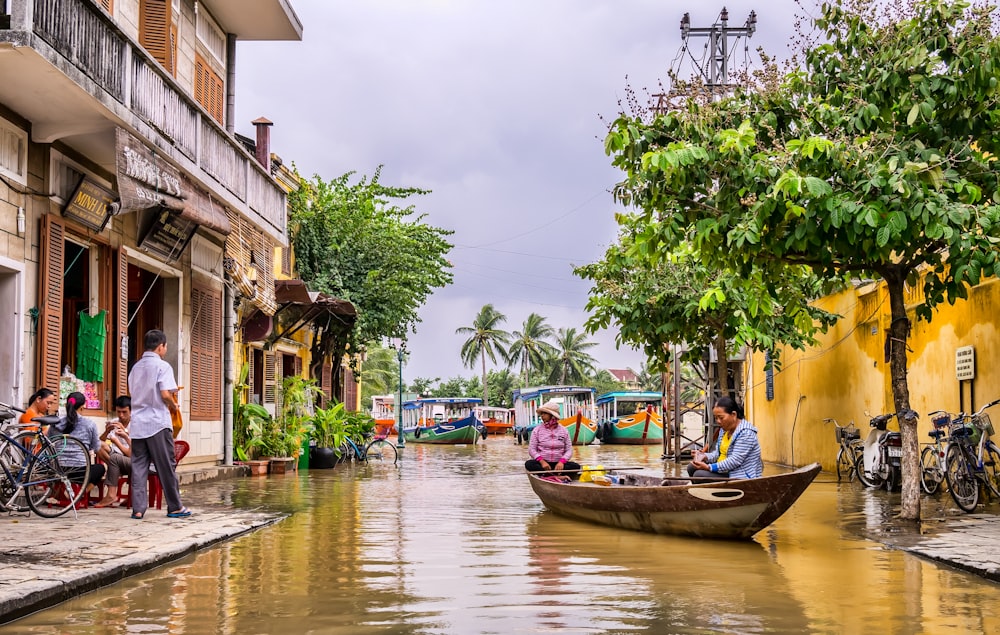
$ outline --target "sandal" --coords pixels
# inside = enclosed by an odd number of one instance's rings
[[[182,507],[181,509],[172,512],[168,512],[166,516],[169,518],[183,518],[191,516],[192,512],[186,507]]]
[[[131,514],[131,518],[140,520],[143,519],[144,515],[145,512],[134,512]]]

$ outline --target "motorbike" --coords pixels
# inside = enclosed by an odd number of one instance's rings
[[[887,430],[888,423],[896,414],[883,414],[871,418],[869,423],[871,430],[864,442],[862,454],[858,458],[857,471],[859,478],[866,487],[878,488],[884,485],[889,492],[896,489],[901,483],[902,437],[900,432]]]

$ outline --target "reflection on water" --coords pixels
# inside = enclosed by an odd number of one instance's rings
[[[464,447],[408,445],[399,469],[344,468],[269,479],[244,479],[200,486],[184,494],[186,502],[221,500],[241,507],[279,509],[292,514],[286,521],[4,627],[3,633],[333,633],[823,633],[880,632],[893,633],[1000,632],[993,608],[1000,599],[1000,587],[857,537],[892,515],[891,497],[823,479],[812,486],[789,513],[750,542],[740,543],[657,536],[580,523],[545,511],[521,473],[525,450],[508,438],[492,438],[484,445]],[[660,449],[651,446],[578,448],[580,463],[642,466],[661,474]]]

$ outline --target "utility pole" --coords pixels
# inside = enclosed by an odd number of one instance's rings
[[[691,28],[689,12],[684,14],[680,26],[682,38],[687,48],[690,37],[707,37],[709,41],[709,55],[706,61],[708,68],[701,68],[702,73],[706,80],[706,84],[713,96],[721,94],[732,88],[729,82],[729,38],[751,37],[756,30],[757,20],[756,12],[752,10],[743,27],[731,28],[728,24],[729,16],[728,11],[724,6],[717,22],[710,27],[704,28]]]

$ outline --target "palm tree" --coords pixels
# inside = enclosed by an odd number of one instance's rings
[[[395,392],[397,386],[398,368],[398,360],[394,350],[377,345],[368,347],[365,359],[361,365],[362,404],[370,404],[370,400],[373,395],[381,395]]]
[[[597,360],[585,351],[597,345],[596,342],[587,341],[586,333],[578,333],[575,328],[571,327],[566,329],[558,328],[555,350],[555,357],[551,359],[552,365],[549,377],[549,381],[563,385],[570,383],[583,383],[589,375],[594,374]]]
[[[497,327],[506,321],[506,317],[495,309],[491,303],[483,306],[471,327],[461,327],[456,330],[456,334],[471,336],[463,345],[460,352],[463,363],[471,369],[474,365],[478,357],[481,362],[483,385],[483,404],[488,406],[488,381],[486,367],[486,361],[487,355],[495,365],[497,351],[502,357],[506,357],[506,352],[503,346],[509,341],[511,335]]]
[[[515,331],[511,334],[513,339],[508,351],[507,361],[512,364],[519,361],[522,382],[522,386],[528,385],[528,376],[531,370],[540,369],[544,364],[546,359],[552,356],[555,348],[545,340],[554,336],[554,329],[546,323],[545,318],[535,313],[531,313],[524,322],[521,331]]]

